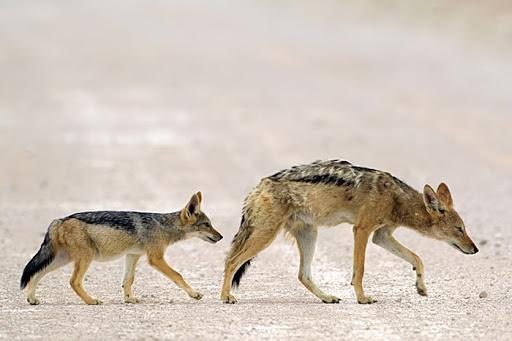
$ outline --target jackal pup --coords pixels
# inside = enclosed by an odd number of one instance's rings
[[[428,237],[444,241],[465,254],[473,254],[479,251],[466,232],[463,221],[454,209],[451,194],[446,184],[441,183],[436,192],[428,185],[424,186],[423,193],[418,192],[400,180],[386,172],[355,166],[346,161],[330,160],[294,167],[279,172],[263,179],[246,199],[239,231],[234,238],[226,262],[221,298],[226,303],[236,303],[236,298],[230,294],[232,285],[237,286],[251,259],[270,244],[280,230],[284,230],[296,239],[300,257],[299,281],[311,292],[325,303],[338,303],[340,298],[324,293],[314,282],[310,273],[317,235],[317,226],[333,226],[343,223],[353,224],[354,244],[353,274],[352,281],[358,302],[362,304],[376,302],[373,298],[365,295],[362,284],[367,242],[372,233],[374,243],[410,263],[416,272],[416,287],[419,294],[425,296],[424,267],[420,258],[397,241],[392,234],[398,226],[408,227]]]
[[[31,305],[40,304],[35,296],[36,286],[43,276],[71,262],[74,262],[74,270],[69,283],[78,296],[87,304],[94,305],[102,303],[86,292],[82,284],[85,273],[93,260],[106,261],[125,255],[125,268],[123,281],[124,301],[128,303],[138,303],[138,299],[133,296],[131,288],[134,280],[135,270],[139,258],[145,254],[150,264],[175,283],[191,297],[198,300],[202,298],[201,294],[188,285],[181,275],[169,266],[163,257],[166,249],[170,244],[192,237],[197,237],[214,244],[222,239],[222,235],[213,228],[209,219],[200,209],[202,196],[199,192],[194,194],[183,210],[177,212],[164,214],[154,213],[112,211],[84,212],[53,221],[49,227],[39,251],[25,267],[21,280],[21,290],[28,285],[27,300]]]

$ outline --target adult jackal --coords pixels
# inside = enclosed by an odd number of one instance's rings
[[[422,194],[387,172],[355,166],[346,161],[330,160],[290,168],[263,179],[246,199],[240,228],[233,241],[226,262],[221,298],[226,303],[236,303],[236,298],[230,294],[232,285],[237,286],[251,259],[271,243],[279,231],[283,230],[295,237],[300,255],[299,281],[310,291],[325,303],[339,303],[339,298],[325,293],[317,287],[311,276],[311,267],[317,235],[317,226],[333,226],[342,223],[353,224],[354,244],[353,274],[352,281],[358,302],[370,304],[376,301],[365,294],[362,285],[366,247],[369,237],[373,233],[373,242],[411,264],[416,272],[416,287],[419,295],[426,295],[423,263],[417,255],[399,243],[392,235],[395,229],[400,226],[411,228],[426,236],[444,241],[463,253],[473,254],[479,251],[466,232],[463,221],[454,209],[451,194],[446,184],[441,183],[436,191],[426,184]]]

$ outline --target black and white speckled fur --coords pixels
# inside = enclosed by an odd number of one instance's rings
[[[358,303],[374,303],[374,299],[364,294],[362,283],[366,245],[369,237],[373,232],[372,242],[412,264],[417,276],[416,287],[419,295],[426,295],[423,264],[418,256],[395,240],[392,235],[395,229],[402,226],[412,229],[426,236],[444,241],[463,253],[472,254],[479,251],[467,234],[462,220],[454,208],[450,192],[446,184],[441,183],[436,192],[427,184],[421,193],[387,172],[356,166],[341,159],[315,162],[285,169],[263,179],[246,198],[240,228],[233,240],[231,249],[227,257],[221,299],[227,303],[235,303],[236,299],[230,292],[231,287],[239,284],[241,278],[254,256],[269,245],[280,231],[284,231],[297,241],[301,262],[298,278],[304,286],[325,303],[337,303],[339,298],[326,294],[316,286],[311,277],[311,265],[319,226],[335,226],[342,223],[353,224],[354,242],[354,259],[353,284]]]

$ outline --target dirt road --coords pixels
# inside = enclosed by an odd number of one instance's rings
[[[494,1],[468,4],[452,1],[434,7],[402,1],[386,2],[386,6],[356,1],[341,5],[336,2],[201,2],[134,1],[42,2],[3,1],[0,7],[0,254],[0,339],[321,339],[512,339],[511,245],[512,167],[512,82],[511,9]],[[366,291],[380,301],[370,306],[357,305],[350,286],[352,238],[350,225],[321,230],[312,273],[321,288],[342,298],[340,305],[324,305],[297,282],[298,258],[295,246],[281,238],[257,257],[237,293],[239,305],[222,305],[219,296],[224,257],[238,225],[242,199],[261,178],[289,165],[325,158],[342,158],[361,165],[388,170],[416,188],[445,181],[450,185],[456,205],[481,252],[474,256],[465,256],[446,245],[403,230],[396,235],[422,257],[426,267],[427,299],[416,294],[411,266],[370,244],[365,277]],[[203,208],[226,238],[215,246],[193,239],[169,248],[167,258],[205,298],[196,303],[142,261],[133,287],[142,304],[124,305],[121,293],[122,260],[92,265],[85,283],[88,290],[105,303],[101,306],[85,306],[69,288],[69,266],[46,277],[39,287],[40,306],[29,306],[18,288],[22,268],[35,252],[51,219],[79,211],[99,209],[126,209],[164,212],[181,208],[196,189],[204,193]]]

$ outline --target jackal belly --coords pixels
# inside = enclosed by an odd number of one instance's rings
[[[95,225],[87,227],[87,232],[96,249],[95,260],[100,261],[109,261],[123,256],[127,254],[144,254],[144,250],[138,243],[135,235],[126,231],[110,228],[112,227]]]
[[[354,223],[355,217],[354,213],[347,211],[337,211],[331,212],[321,215],[317,215],[313,213],[307,212],[299,213],[294,216],[293,219],[299,220],[309,225],[318,226],[334,226],[338,225],[342,223]]]
[[[353,224],[355,220],[355,215],[353,212],[347,211],[336,211],[330,213],[326,215],[317,217],[316,222],[317,220],[317,225],[326,226],[334,226],[338,225],[342,223],[349,223]]]
[[[132,254],[143,255],[145,254],[145,251],[140,248],[130,248],[117,253],[109,252],[102,252],[98,251],[93,259],[100,262],[106,262],[118,259],[128,254]]]

